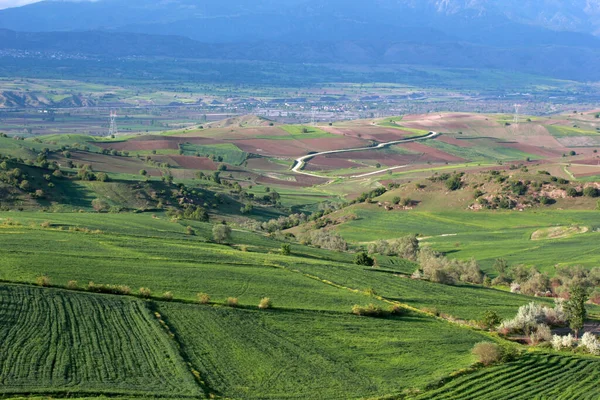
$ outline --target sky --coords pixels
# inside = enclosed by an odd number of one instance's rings
[[[39,0],[0,0],[0,9],[4,9],[7,8],[20,6],[41,1]]]

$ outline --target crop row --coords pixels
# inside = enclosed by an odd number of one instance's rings
[[[478,400],[525,399],[597,399],[600,395],[600,389],[596,384],[600,374],[600,360],[591,358],[541,354],[530,354],[516,361],[507,364],[485,369],[460,377],[439,389],[419,397],[420,400],[431,399],[441,400],[464,399]]]
[[[126,395],[149,394],[158,396],[175,395],[183,397],[200,396],[201,392],[175,347],[142,301],[72,292],[61,290],[13,285],[0,285],[0,292],[0,374],[0,394],[39,393],[116,394]]]

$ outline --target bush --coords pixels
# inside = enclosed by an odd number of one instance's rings
[[[131,290],[129,286],[121,285],[106,285],[96,284],[91,281],[88,284],[87,289],[88,291],[98,293],[102,293],[120,295],[127,295],[131,294]]]
[[[530,335],[531,344],[536,345],[543,342],[551,342],[553,338],[551,330],[549,326],[545,324],[539,324],[534,332],[533,331]]]
[[[45,275],[41,275],[36,278],[36,284],[39,286],[46,287],[50,286],[50,279],[49,277]]]
[[[259,302],[258,308],[263,310],[272,308],[272,302],[269,297],[264,297],[266,298],[261,299],[260,304]]]
[[[237,298],[229,297],[226,301],[226,303],[225,303],[228,307],[232,307],[233,308],[238,307],[238,300]]]
[[[566,192],[567,196],[571,197],[575,197],[579,196],[579,192],[575,188],[571,187],[572,188],[568,188]]]
[[[167,291],[162,295],[162,299],[168,301],[172,301],[174,296],[173,297],[173,293],[171,291]]]
[[[374,305],[374,304],[370,304],[364,308],[364,306],[354,305],[352,308],[352,313],[359,316],[380,317],[385,316],[385,311],[380,307]]]
[[[208,294],[204,293],[198,293],[196,297],[197,297],[198,302],[201,304],[206,304],[210,303],[211,298],[210,297]]]
[[[151,290],[149,288],[141,287],[139,290],[139,295],[142,297],[146,298],[150,298],[152,294]]]
[[[485,366],[487,366],[498,362],[502,360],[502,352],[501,348],[497,344],[489,342],[480,342],[475,345],[472,351],[472,354],[478,357],[479,362]]]
[[[552,346],[555,350],[559,351],[565,349],[572,349],[574,345],[575,341],[574,337],[570,334],[566,335],[568,336],[564,336],[554,335],[552,339]]]
[[[590,197],[595,198],[600,196],[600,191],[594,187],[586,187],[583,192],[583,195],[587,197]]]
[[[71,280],[67,282],[67,288],[73,290],[78,288],[78,282],[75,280]]]
[[[369,256],[366,252],[361,252],[355,255],[355,263],[356,265],[367,266],[373,266],[374,264],[374,259]]]
[[[290,244],[282,244],[281,247],[281,254],[284,255],[291,255],[291,248]]]
[[[595,355],[600,355],[600,342],[596,336],[589,332],[587,332],[582,335],[580,346],[584,348],[588,353]]]
[[[451,191],[455,191],[461,188],[462,186],[462,180],[460,175],[455,175],[446,181],[446,188]]]

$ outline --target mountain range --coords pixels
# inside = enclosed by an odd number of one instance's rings
[[[600,59],[600,6],[600,0],[266,0],[133,0],[63,1],[53,0],[0,11],[0,49],[46,50],[121,56],[141,55],[234,60],[239,59],[278,62],[365,64],[413,64],[455,68],[497,68],[577,80],[600,80],[600,74],[595,67]]]

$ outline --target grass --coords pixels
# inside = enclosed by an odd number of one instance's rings
[[[491,268],[496,258],[505,258],[511,264],[523,263],[529,265],[533,265],[552,273],[555,265],[581,265],[589,267],[596,266],[600,261],[598,241],[600,233],[595,232],[600,226],[600,213],[596,211],[548,210],[532,210],[524,212],[462,211],[440,211],[436,212],[416,211],[386,213],[374,208],[357,207],[352,210],[359,218],[339,226],[335,229],[346,239],[353,242],[368,242],[380,239],[390,239],[408,234],[418,234],[426,238],[421,243],[456,258],[469,259],[473,257],[480,261],[485,271],[493,275],[495,271]],[[586,226],[590,232],[569,237],[539,241],[531,241],[532,234],[541,229],[551,228],[557,226]]]
[[[201,145],[186,143],[180,146],[181,149],[184,155],[192,156],[199,154],[202,156],[209,155],[213,155],[222,157],[225,163],[239,166],[245,162],[248,156],[248,154],[239,149],[239,148],[232,143],[208,145]]]
[[[143,302],[136,300],[51,289],[2,284],[0,288],[0,336],[4,342],[0,349],[0,374],[2,378],[0,394],[7,396],[22,394],[70,395],[172,396],[201,398],[203,394],[195,382],[174,344],[163,331]]]
[[[588,130],[576,127],[565,126],[555,125],[547,125],[546,127],[551,134],[555,137],[561,138],[562,137],[588,136],[600,136],[600,132],[593,130]]]
[[[332,399],[373,397],[398,393],[407,388],[422,386],[456,369],[470,365],[474,361],[468,350],[484,337],[480,334],[419,315],[378,319],[343,314],[302,311],[261,310],[248,310],[169,303],[162,303],[158,309],[176,333],[186,354],[214,394],[229,398],[245,399],[250,398],[278,399],[301,398],[325,398]]]
[[[288,135],[280,136],[274,136],[258,137],[261,138],[273,140],[292,140],[311,139],[334,138],[339,137],[339,136],[331,134],[316,127],[311,126],[295,125],[283,125],[279,127],[289,134]],[[305,128],[308,132],[303,132]]]
[[[592,399],[600,397],[600,389],[596,383],[600,375],[600,362],[599,358],[566,356],[545,354],[529,354],[516,361],[466,374],[435,390],[418,397],[419,400],[432,399],[440,400],[463,399],[483,400],[518,399],[524,400],[535,399],[552,399],[556,400],[579,399]]]
[[[269,296],[279,307],[290,308],[348,311],[353,304],[365,300],[365,295],[341,290],[282,268],[298,263],[301,259],[274,254],[243,252],[229,247],[202,242],[185,236],[185,228],[181,225],[182,232],[179,239],[168,238],[175,233],[166,234],[159,238],[149,238],[99,233],[74,232],[16,226],[0,228],[3,247],[3,256],[0,262],[0,279],[21,282],[34,282],[39,275],[47,275],[55,285],[66,285],[71,279],[84,283],[92,281],[98,284],[124,285],[134,288],[148,288],[156,294],[172,291],[175,298],[195,301],[197,292],[206,292],[214,301],[223,302],[229,297],[238,297],[240,305],[256,305],[261,298]],[[307,264],[326,265],[326,260],[303,258],[302,262]],[[202,231],[196,229],[198,235],[204,235]]]
[[[478,140],[478,145],[474,147],[461,147],[439,141],[428,141],[424,143],[429,146],[467,160],[480,162],[524,160],[528,158],[532,160],[541,158],[540,157],[520,151],[520,150],[504,147],[486,139]]]

